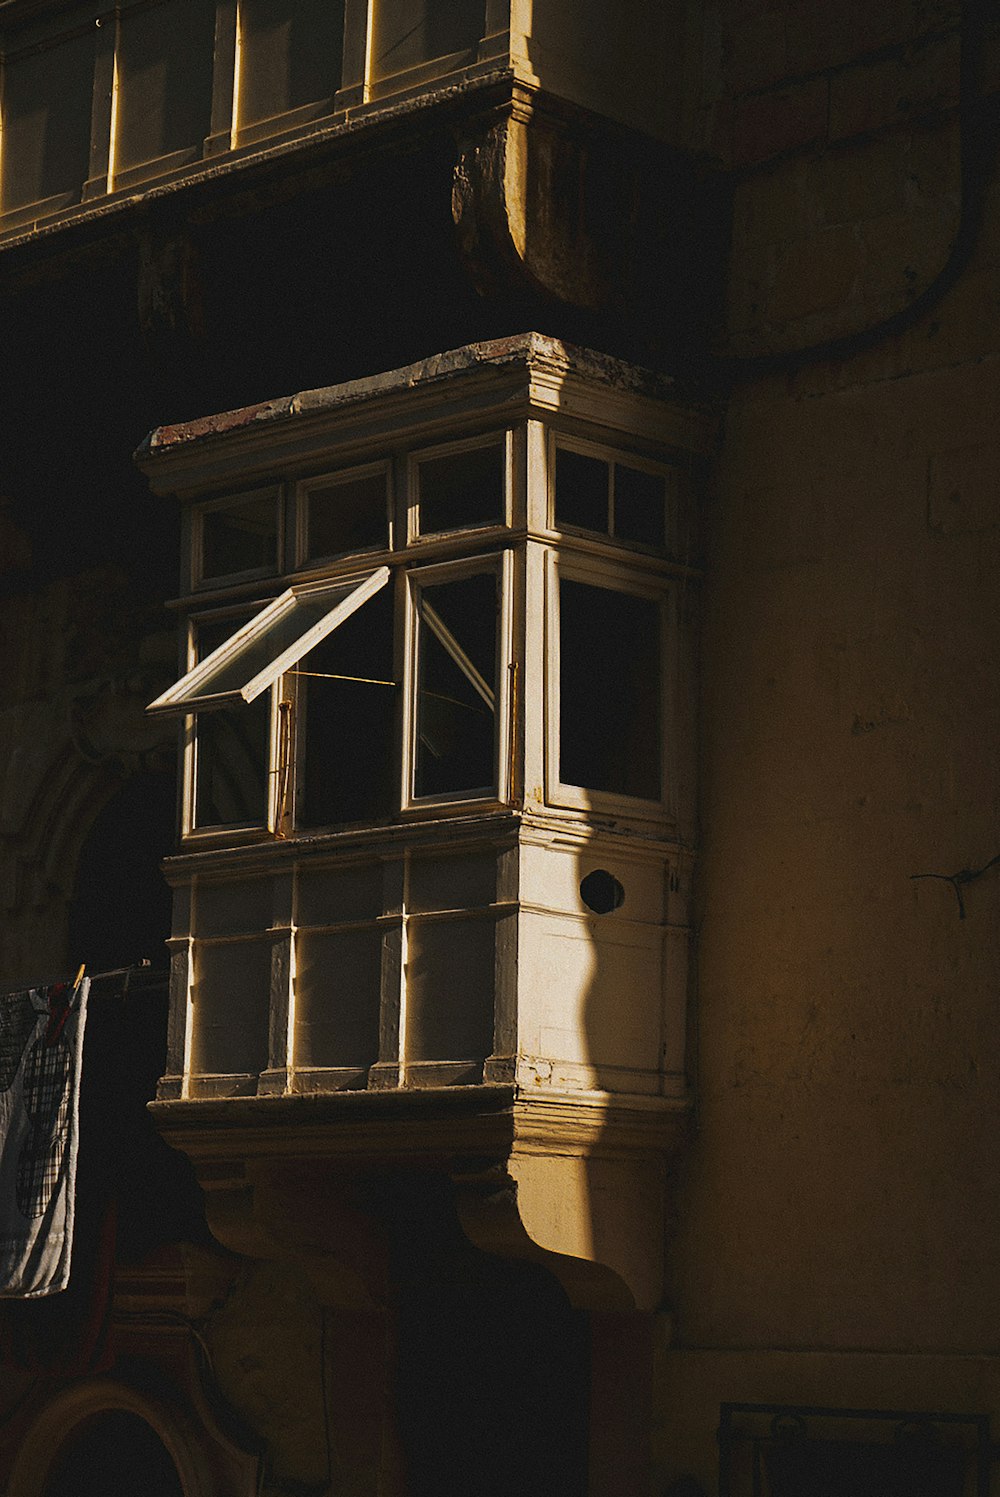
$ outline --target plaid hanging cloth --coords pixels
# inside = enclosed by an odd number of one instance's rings
[[[81,976],[76,984],[61,983],[0,996],[0,1296],[30,1298],[57,1293],[67,1288],[73,1240],[82,1048],[90,979]]]

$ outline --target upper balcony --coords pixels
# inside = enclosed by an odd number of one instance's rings
[[[0,0],[2,131],[0,135],[0,240],[11,242],[210,175],[214,180],[277,150],[283,154],[363,126],[406,104],[414,110],[499,76],[537,87],[662,138],[669,137],[675,101],[657,78],[678,28],[672,7],[645,0],[536,7],[531,0],[117,0],[88,0],[75,4]]]

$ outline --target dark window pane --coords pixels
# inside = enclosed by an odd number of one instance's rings
[[[376,81],[432,59],[476,47],[485,27],[485,0],[381,0],[375,8],[372,53],[372,76]]]
[[[8,62],[4,78],[1,210],[6,211],[65,194],[67,203],[78,201],[89,169],[90,130],[94,75],[94,44],[92,35],[85,35]]]
[[[203,550],[202,561],[202,577],[213,578],[249,570],[275,570],[277,563],[277,502],[273,492],[229,507],[205,510],[202,521]]]
[[[299,662],[300,731],[305,733],[304,773],[300,817],[304,827],[389,817],[396,808],[398,799],[394,778],[397,692],[393,684],[393,618],[391,588],[384,588]]]
[[[340,86],[343,48],[343,4],[333,0],[242,0],[240,11],[240,123],[247,125],[332,96]]]
[[[559,775],[561,783],[650,800],[660,799],[660,609],[652,600],[563,578],[560,582],[560,650]]]
[[[637,469],[617,462],[614,469],[614,531],[616,538],[658,547],[665,545],[665,480],[663,476]]]
[[[569,526],[607,534],[609,526],[609,464],[603,460],[558,447],[556,451],[556,493],[555,516],[556,527]]]
[[[420,533],[425,534],[478,525],[503,523],[504,446],[499,442],[487,446],[421,461],[419,467],[420,491]]]
[[[387,477],[384,471],[363,477],[353,478],[310,489],[308,493],[307,558],[312,559],[372,548],[385,549],[388,544],[387,499]]]
[[[196,794],[195,825],[199,827],[219,825],[264,824],[267,814],[268,739],[270,694],[265,693],[250,705],[196,715]]]
[[[767,1488],[772,1497],[904,1497],[960,1497],[970,1489],[966,1479],[967,1453],[961,1449],[937,1444],[932,1430],[903,1425],[893,1443],[864,1443],[852,1440],[796,1439],[778,1440],[764,1447],[764,1462],[767,1474]]]
[[[495,784],[495,716],[498,591],[496,573],[492,571],[424,588],[419,595],[417,742],[414,792],[418,797],[488,789]]]
[[[270,692],[265,692],[252,703],[195,716],[195,827],[266,823],[270,722]],[[198,658],[203,658],[227,639],[246,620],[232,617],[198,626]]]
[[[211,126],[212,69],[214,42],[215,7],[206,0],[167,0],[151,7],[126,11],[122,16],[119,52],[119,93],[116,168],[124,170],[186,148],[200,147]]]

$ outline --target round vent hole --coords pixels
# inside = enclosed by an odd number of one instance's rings
[[[609,913],[623,905],[625,895],[623,886],[611,873],[603,869],[597,869],[585,876],[580,885],[580,895],[585,905],[593,912],[599,914]]]

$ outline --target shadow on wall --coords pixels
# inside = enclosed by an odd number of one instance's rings
[[[73,898],[69,911],[67,965],[74,966],[83,960],[91,973],[112,969],[147,960],[156,968],[167,967],[165,942],[170,930],[171,894],[160,868],[161,861],[173,848],[176,837],[176,792],[174,775],[150,772],[137,774],[125,782],[95,819],[80,852]]]
[[[573,1308],[555,1278],[542,1266],[501,1259],[472,1247],[458,1224],[450,1181],[398,1177],[388,1182],[380,1213],[388,1226],[397,1317],[396,1415],[409,1497],[439,1497],[443,1493],[465,1493],[479,1497],[511,1497],[543,1489],[549,1497],[583,1497],[587,1490],[588,1328],[585,1313]]]

